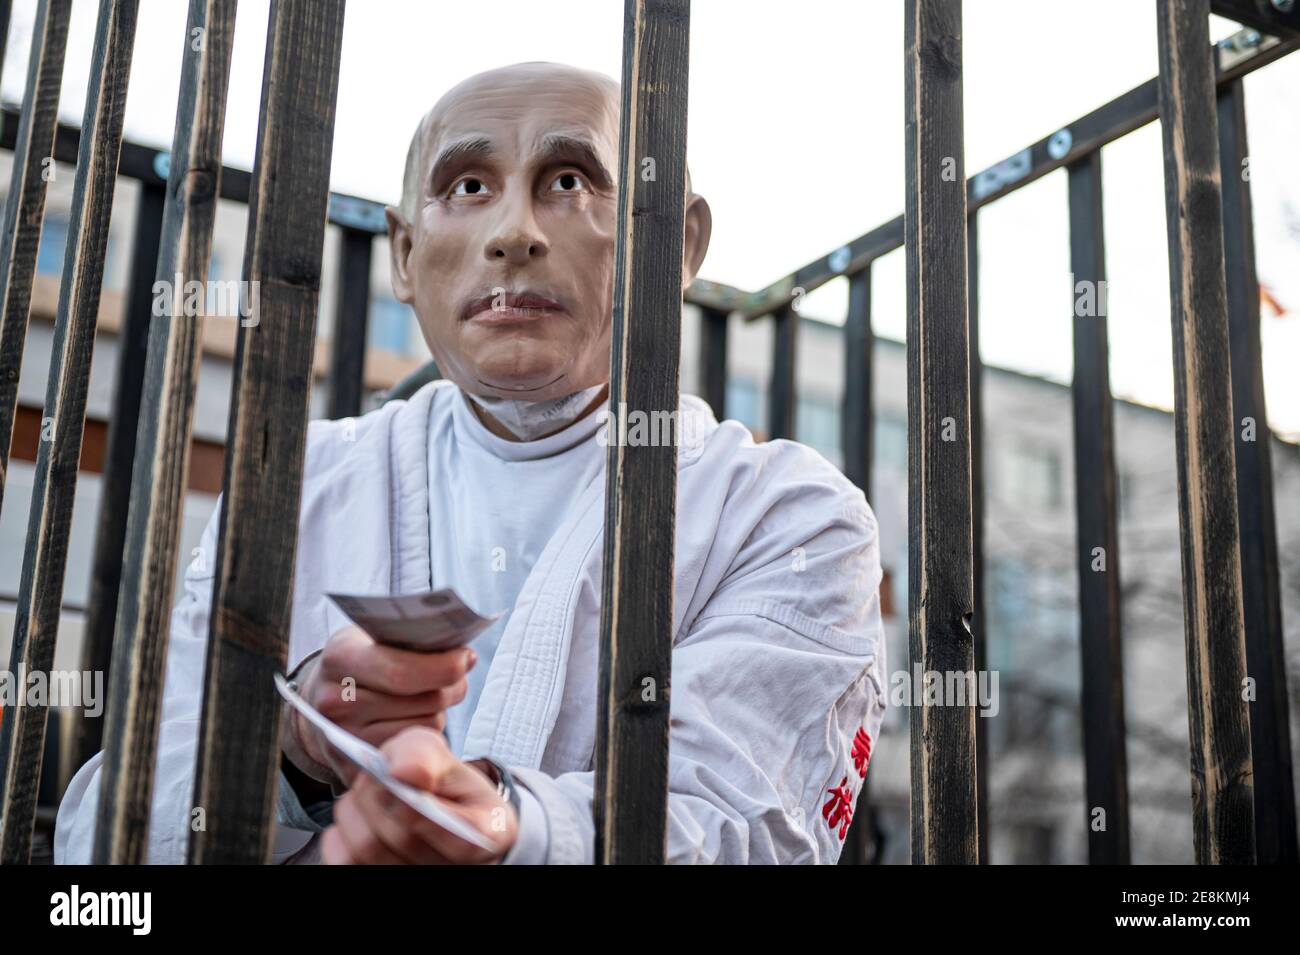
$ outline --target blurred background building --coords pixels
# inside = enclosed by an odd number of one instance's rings
[[[1047,379],[989,366],[984,383],[987,532],[985,601],[989,667],[999,673],[997,715],[990,718],[991,853],[994,862],[1085,862],[1087,851],[1083,791],[1071,411],[1069,387]],[[1192,862],[1185,672],[1172,417],[1167,411],[1120,400],[1115,406],[1120,518],[1129,761],[1135,862]],[[56,669],[81,669],[81,618],[86,605],[99,504],[100,469],[116,372],[124,286],[128,275],[137,185],[125,179],[119,185],[91,383],[82,471],[79,478]],[[20,411],[0,528],[0,660],[6,659],[18,589],[73,172],[62,168],[52,185],[20,388]],[[907,670],[907,510],[906,357],[903,343],[881,337],[875,355],[875,476],[870,501],[880,521],[891,676]],[[209,317],[207,325],[181,556],[191,554],[220,490],[237,317]],[[843,341],[840,327],[809,314],[801,326],[796,424],[798,438],[840,465]],[[385,242],[379,241],[374,259],[366,401],[376,407],[387,389],[430,359],[412,311],[391,297]],[[1292,714],[1300,710],[1300,448],[1276,438],[1273,452]],[[886,862],[909,861],[907,710],[891,708],[873,760],[870,796],[884,826]],[[771,327],[732,317],[726,416],[742,420],[762,439],[766,420]],[[212,278],[238,279],[246,222],[243,205],[223,202],[215,237]],[[321,417],[335,283],[336,236],[330,234],[319,324],[318,379],[313,396],[313,416]],[[689,305],[684,316],[682,388],[698,392],[698,311]],[[0,182],[5,181],[10,155],[0,153]]]

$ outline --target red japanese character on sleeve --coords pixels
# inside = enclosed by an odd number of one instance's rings
[[[853,809],[853,795],[848,785],[848,779],[845,775],[837,787],[827,790],[832,796],[823,807],[822,813],[832,830],[839,826],[838,835],[841,840],[845,838],[852,819]]]
[[[851,754],[855,768],[860,778],[865,778],[866,773],[871,754],[872,741],[870,735],[866,732],[864,727],[859,727],[855,735]]]

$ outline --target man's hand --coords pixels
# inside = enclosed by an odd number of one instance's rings
[[[483,771],[456,758],[440,733],[422,726],[405,729],[381,747],[393,776],[450,804],[450,808],[473,825],[497,848],[491,853],[467,843],[434,824],[400,800],[369,775],[362,775],[334,805],[334,823],[321,837],[321,858],[325,864],[478,864],[498,862],[514,844],[518,835],[518,821],[512,805],[497,795],[496,787]]]
[[[378,747],[407,728],[420,727],[441,731],[446,725],[445,711],[465,698],[467,690],[466,674],[478,657],[469,647],[437,652],[419,652],[380,645],[357,626],[348,626],[332,634],[318,658],[310,662],[299,676],[301,696],[317,710],[350,733]],[[286,730],[294,734],[296,742],[317,767],[294,764],[309,775],[318,776],[320,765],[332,772],[336,779],[322,781],[350,785],[360,770],[325,741],[322,733],[292,709]],[[285,748],[292,760],[293,746]]]

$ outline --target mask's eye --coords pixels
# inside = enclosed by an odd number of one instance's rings
[[[573,193],[589,192],[590,188],[584,177],[574,171],[566,171],[555,177],[550,186],[550,192]]]
[[[453,187],[450,194],[455,197],[472,196],[485,196],[490,194],[486,184],[480,179],[470,176],[459,180]]]

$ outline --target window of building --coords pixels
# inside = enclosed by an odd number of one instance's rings
[[[752,430],[765,430],[766,424],[763,418],[765,407],[764,396],[757,383],[751,379],[740,377],[729,377],[726,386],[726,417],[739,421]]]
[[[876,466],[898,471],[907,471],[907,426],[903,419],[887,415],[877,415],[874,427],[873,454]]]
[[[126,262],[126,268],[119,268],[119,250],[118,231],[111,229],[106,242],[103,277],[105,288],[124,289],[129,279],[130,260]],[[151,278],[153,273],[151,268],[150,274]]]
[[[990,636],[987,647],[989,668],[1004,669],[1014,666],[1017,643],[1013,640],[1000,639],[1025,624],[1029,611],[1027,573],[1026,565],[1014,556],[990,557],[986,566],[984,584],[987,612],[984,632]]]
[[[222,260],[214,250],[211,255],[207,279],[207,289],[205,309],[208,315],[221,314],[221,310],[227,305],[227,296],[224,288],[218,287],[218,283],[223,281],[221,273]]]
[[[796,400],[796,410],[795,435],[797,440],[818,450],[834,463],[842,458],[840,423],[840,410],[837,404],[823,398],[800,394]]]
[[[378,295],[371,298],[369,317],[368,346],[404,354],[410,354],[412,335],[416,322],[414,314],[410,307],[387,295]]]
[[[37,271],[43,274],[60,275],[62,271],[69,224],[66,216],[58,213],[47,213],[42,229],[37,258]]]
[[[1055,449],[1028,445],[1013,445],[1007,452],[1008,485],[1005,489],[1006,498],[1042,510],[1056,509],[1061,505],[1061,460]]]

